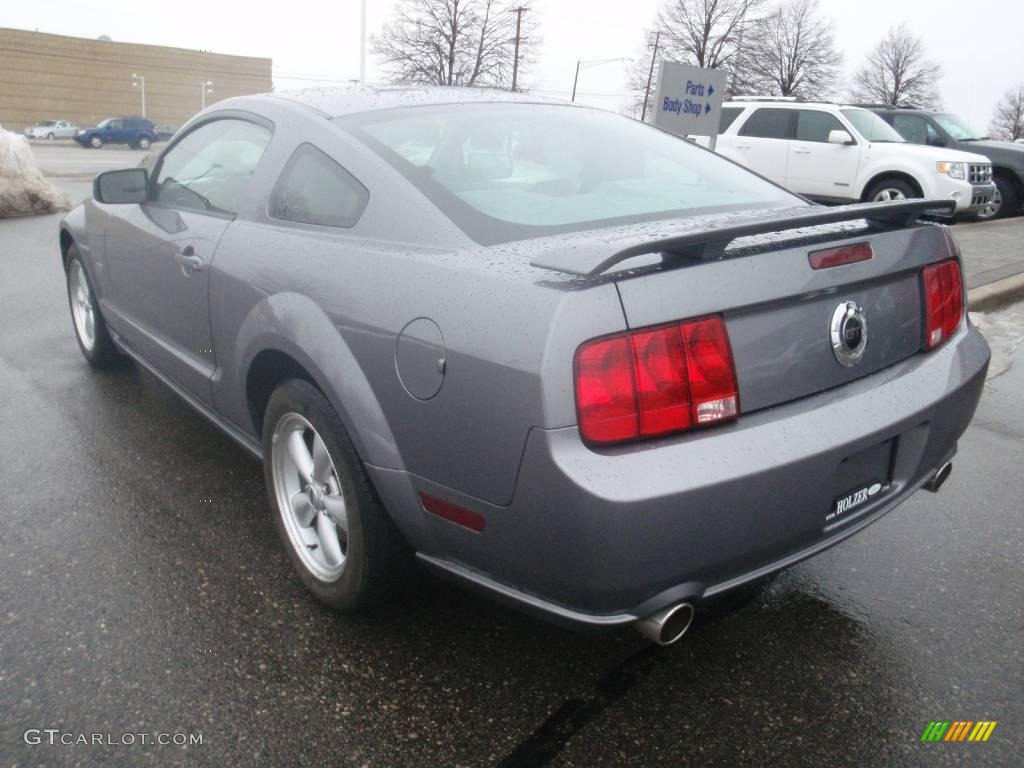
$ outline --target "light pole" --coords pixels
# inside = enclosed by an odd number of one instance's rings
[[[132,76],[133,80],[133,87],[139,87],[141,90],[141,99],[142,113],[141,117],[146,118],[145,76],[133,72]]]
[[[212,95],[213,91],[212,87],[213,81],[208,80],[200,81],[201,91],[201,109],[205,109],[206,105],[206,97],[208,94]]]
[[[579,74],[580,70],[598,66],[609,63],[631,61],[632,59],[628,57],[613,58],[596,60],[577,60],[576,68],[573,85],[571,100],[574,104],[577,87]]]

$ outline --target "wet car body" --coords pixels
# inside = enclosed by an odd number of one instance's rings
[[[982,337],[961,314],[937,347],[927,349],[925,269],[960,257],[948,229],[918,218],[937,204],[921,201],[824,209],[783,193],[770,206],[623,222],[528,237],[492,237],[476,217],[460,227],[461,200],[428,198],[415,166],[389,163],[360,136],[365,121],[433,110],[513,109],[576,110],[488,92],[468,94],[449,91],[327,91],[230,99],[202,113],[180,131],[165,153],[208,120],[241,119],[266,127],[273,135],[232,216],[146,204],[83,203],[62,223],[62,253],[77,246],[116,346],[153,372],[257,457],[262,457],[261,419],[274,387],[291,375],[311,381],[335,409],[388,513],[420,560],[439,572],[544,617],[580,627],[607,627],[630,623],[751,581],[832,546],[892,509],[948,463],[979,399],[990,353]],[[586,344],[711,317],[725,327],[735,378],[738,416],[705,426],[600,444],[581,435],[579,357]],[[335,160],[368,192],[355,222],[344,229],[278,221],[268,214],[268,199],[297,150],[310,144]],[[854,366],[839,363],[830,340],[830,323],[845,302],[862,309],[869,335]],[[868,244],[871,257],[820,270],[811,267],[809,253]],[[839,499],[879,486],[837,517]]]

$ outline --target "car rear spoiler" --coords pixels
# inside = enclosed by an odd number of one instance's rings
[[[907,227],[923,216],[948,217],[956,210],[954,200],[906,200],[900,201],[856,204],[834,207],[816,206],[766,210],[714,216],[711,220],[696,218],[628,225],[609,232],[595,233],[591,239],[584,234],[582,241],[565,242],[563,247],[548,247],[529,262],[533,266],[576,276],[596,276],[622,262],[640,255],[663,253],[699,260],[721,256],[729,243],[740,238],[860,219],[890,227]]]

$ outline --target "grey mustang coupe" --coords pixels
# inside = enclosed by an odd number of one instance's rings
[[[707,150],[631,119],[591,109],[487,91],[362,88],[297,92],[229,99],[202,112],[180,130],[151,166],[98,175],[91,198],[61,222],[60,245],[75,333],[86,360],[102,367],[125,355],[148,369],[262,462],[275,523],[301,581],[321,600],[343,611],[369,606],[409,577],[412,559],[497,598],[565,624],[609,628],[630,623],[661,644],[685,633],[699,601],[759,579],[829,547],[874,522],[922,486],[937,491],[980,396],[989,357],[988,345],[965,317],[960,252],[948,229],[930,219],[952,203],[920,200],[826,208],[805,201]]]

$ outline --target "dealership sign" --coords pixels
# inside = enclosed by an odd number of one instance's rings
[[[727,74],[721,70],[706,69],[679,63],[661,62],[659,72],[654,107],[654,125],[681,136],[704,136],[713,138],[717,135]]]

